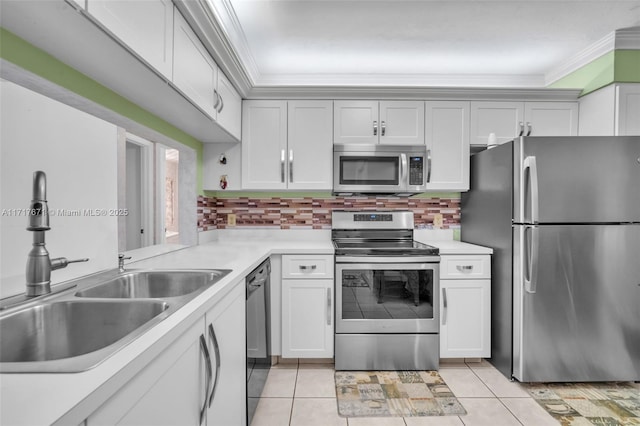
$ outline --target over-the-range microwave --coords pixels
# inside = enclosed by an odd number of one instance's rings
[[[337,144],[334,147],[333,174],[333,194],[391,194],[407,196],[426,191],[426,186],[430,179],[431,160],[429,151],[425,145],[371,145]]]

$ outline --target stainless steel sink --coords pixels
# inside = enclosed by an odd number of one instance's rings
[[[103,348],[113,344],[166,310],[169,306],[165,301],[69,301],[38,305],[0,319],[0,333],[2,340],[0,347],[0,362],[24,362],[47,361],[80,356]]]
[[[121,273],[117,269],[86,277],[67,283],[59,293],[32,299],[0,311],[0,373],[35,372],[77,372],[92,368],[165,319],[230,272],[230,270],[129,270]]]
[[[76,292],[76,296],[80,297],[103,298],[169,298],[185,296],[209,287],[230,272],[230,270],[168,270],[158,271],[150,270],[148,271],[130,271],[103,283],[87,289]]]

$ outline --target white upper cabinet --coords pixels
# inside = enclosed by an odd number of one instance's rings
[[[288,150],[287,154],[288,184],[288,189],[302,189],[306,190],[313,189],[330,190],[332,186],[332,151],[333,107],[332,101],[288,101]]]
[[[407,145],[424,144],[424,101],[334,101],[334,143],[347,144],[402,144]]]
[[[492,144],[500,144],[514,139],[520,132],[520,123],[523,123],[524,117],[524,104],[521,102],[471,102],[470,130],[471,137],[470,144],[487,145],[491,134],[495,135],[496,139]]]
[[[381,144],[418,145],[424,144],[425,138],[425,103],[421,101],[380,101],[379,140]]]
[[[173,39],[173,25],[174,17],[173,4],[171,0],[124,1],[118,0],[87,0],[87,11],[109,31],[117,38],[132,49],[136,54],[168,79],[172,79]]]
[[[218,123],[233,136],[240,140],[241,136],[242,99],[226,76],[218,69],[217,78],[217,88],[216,92],[217,96],[216,105]]]
[[[174,45],[173,68],[173,83],[180,90],[193,102],[209,116],[213,119],[217,119],[217,98],[214,92],[217,87],[217,76],[218,70],[216,65],[196,35],[176,8],[174,22]]]
[[[616,118],[615,135],[620,136],[633,136],[640,135],[640,84],[621,84],[616,86]]]
[[[470,107],[469,102],[447,101],[429,101],[425,103],[426,131],[426,144],[430,160],[431,168],[427,186],[427,190],[444,190],[467,191],[469,187],[469,111]]]
[[[574,136],[578,134],[578,102],[471,102],[471,144],[477,145],[500,144],[522,135],[539,136]]]
[[[636,136],[640,135],[640,96],[640,83],[621,83],[619,84],[612,84],[599,89],[580,98],[579,103],[579,136]]]
[[[377,101],[334,101],[334,143],[349,144],[373,144],[378,143],[379,126],[378,121],[379,110]]]
[[[330,190],[332,183],[332,101],[252,101],[243,102],[242,135],[242,189],[268,189],[272,190],[283,189],[317,189]]]
[[[243,102],[242,119],[242,189],[286,189],[287,115],[287,101],[253,101],[249,100]]]
[[[576,136],[578,133],[578,104],[575,102],[527,102],[524,104],[525,116],[525,135],[538,136]]]

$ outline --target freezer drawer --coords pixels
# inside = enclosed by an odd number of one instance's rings
[[[640,224],[621,225],[514,226],[514,244],[516,256],[514,260],[514,353],[513,374],[516,379],[527,382],[588,381],[621,381],[640,380],[640,281]]]

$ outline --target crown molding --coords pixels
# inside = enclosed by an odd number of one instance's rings
[[[480,88],[487,87],[544,87],[544,75],[474,74],[457,75],[437,74],[379,74],[355,73],[353,74],[281,74],[261,75],[256,82],[255,87],[282,86],[338,86],[357,87],[361,86],[374,87],[474,87]]]
[[[620,50],[640,50],[640,27],[632,27],[616,30],[615,45],[615,49]]]
[[[640,50],[640,27],[631,27],[614,31],[589,46],[562,63],[557,67],[546,74],[545,79],[545,85],[547,86],[557,81],[574,72],[604,55],[615,50]]]
[[[576,101],[581,91],[576,89],[552,89],[532,87],[528,88],[504,88],[488,87],[484,88],[470,87],[417,87],[343,86],[271,86],[267,87],[253,87],[248,94],[248,99],[383,99],[406,100],[448,100],[475,101],[486,100],[517,101]]]

